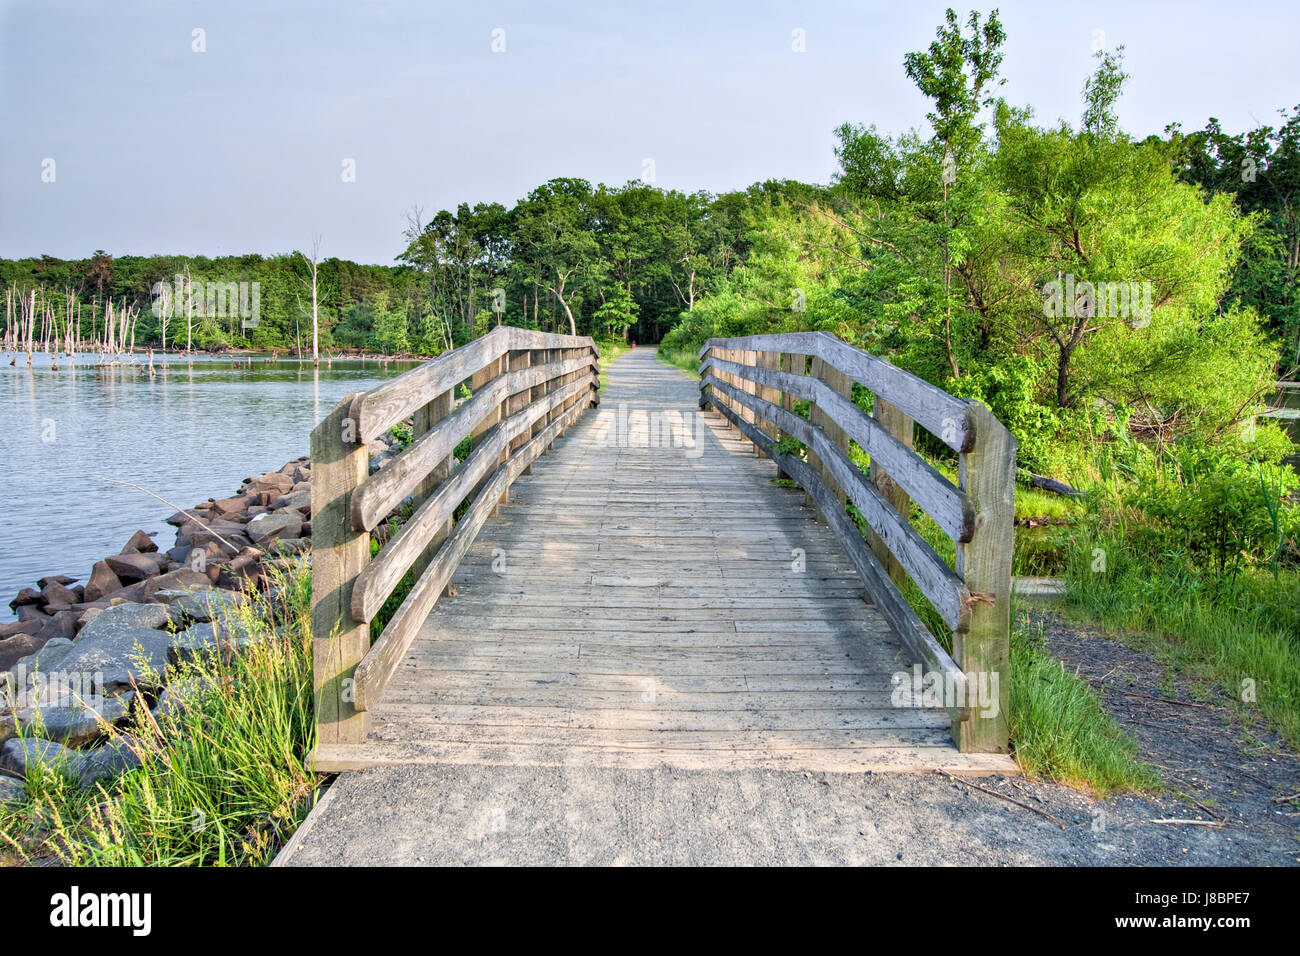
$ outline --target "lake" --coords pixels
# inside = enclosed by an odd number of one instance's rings
[[[340,358],[318,369],[296,359],[266,360],[266,356],[155,356],[156,378],[130,367],[91,368],[99,356],[79,356],[82,367],[71,368],[63,356],[56,371],[45,356],[36,356],[30,370],[23,354],[11,368],[7,352],[0,363],[0,462],[10,476],[0,503],[0,622],[14,619],[8,605],[17,591],[47,574],[63,573],[85,582],[94,562],[119,551],[135,530],[156,531],[160,549],[172,547],[175,529],[163,521],[176,510],[137,490],[96,480],[92,474],[134,483],[182,507],[233,494],[244,478],[260,475],[308,452],[310,429],[347,393],[366,389],[417,364]]]

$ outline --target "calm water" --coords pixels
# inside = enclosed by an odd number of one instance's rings
[[[66,358],[56,372],[42,356],[28,369],[23,355],[11,369],[7,352],[0,361],[0,462],[8,476],[0,503],[0,622],[14,618],[7,604],[17,590],[50,573],[67,573],[84,583],[95,560],[119,551],[135,530],[157,531],[160,548],[172,547],[175,529],[163,522],[175,510],[139,491],[90,478],[91,473],[135,483],[183,507],[234,493],[243,479],[272,470],[307,452],[310,430],[346,393],[366,389],[411,367],[411,363],[393,363],[384,368],[374,361],[340,360],[318,370],[292,359],[265,364],[262,357],[167,357],[165,369],[158,358],[156,379],[129,369],[68,368]]]

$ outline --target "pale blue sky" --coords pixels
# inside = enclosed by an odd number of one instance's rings
[[[835,169],[833,129],[844,121],[871,122],[891,134],[924,124],[925,102],[903,74],[903,55],[928,45],[948,3],[715,3],[297,2],[257,0],[0,1],[0,256],[183,253],[214,255],[303,249],[320,232],[323,254],[387,264],[400,249],[406,211],[417,202],[429,213],[462,201],[514,201],[548,178],[564,175],[617,184],[641,177],[649,158],[659,186],[719,192],[773,177],[827,182]],[[1172,120],[1194,130],[1215,115],[1232,131],[1277,120],[1277,110],[1300,103],[1294,60],[1300,36],[1300,4],[1252,3],[999,3],[1008,38],[1003,65],[1008,100],[1033,106],[1040,120],[1076,119],[1097,28],[1108,46],[1126,44],[1131,81],[1118,109],[1123,127],[1133,134],[1159,133]],[[206,53],[192,53],[192,29],[205,30]],[[56,182],[42,182],[42,160],[55,159]],[[356,182],[342,182],[342,162],[356,162]],[[804,30],[806,53],[791,50],[795,29]],[[504,29],[505,53],[491,51],[496,28]]]

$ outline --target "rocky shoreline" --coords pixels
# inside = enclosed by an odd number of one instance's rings
[[[21,590],[9,604],[19,618],[0,627],[0,802],[23,800],[31,762],[59,762],[86,787],[139,764],[126,737],[109,740],[108,726],[126,723],[134,707],[147,706],[157,717],[195,691],[180,681],[169,682],[171,666],[218,647],[239,649],[251,638],[237,627],[230,612],[268,587],[271,569],[290,566],[311,551],[311,461],[301,456],[275,471],[245,480],[230,497],[208,500],[165,519],[177,529],[173,546],[163,551],[150,533],[138,530],[119,552],[95,563],[84,583],[64,574],[50,574]],[[371,472],[384,468],[400,450],[396,440],[386,435],[370,444]]]

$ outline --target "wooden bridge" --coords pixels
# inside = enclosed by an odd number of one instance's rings
[[[599,355],[592,339],[503,328],[367,392],[347,396],[313,432],[313,614],[318,742],[311,761],[322,772],[410,762],[644,767],[1013,771],[1006,714],[1014,440],[982,406],[955,398],[822,332],[710,341],[702,352],[700,385],[638,348],[613,365],[597,406]],[[386,468],[368,476],[367,442],[413,415],[414,442]],[[912,450],[913,423],[923,426],[959,458],[959,483],[951,483]],[[909,576],[954,633],[952,654],[931,636],[899,589]],[[956,543],[955,569],[939,557],[904,518],[915,500]],[[371,560],[369,535],[412,493],[417,510]],[[372,647],[369,625],[404,578],[412,586]],[[853,401],[854,381],[874,395],[870,416]],[[869,475],[852,462],[851,442],[871,457]],[[469,434],[474,447],[458,466],[452,451]],[[846,499],[868,528],[864,539]]]

